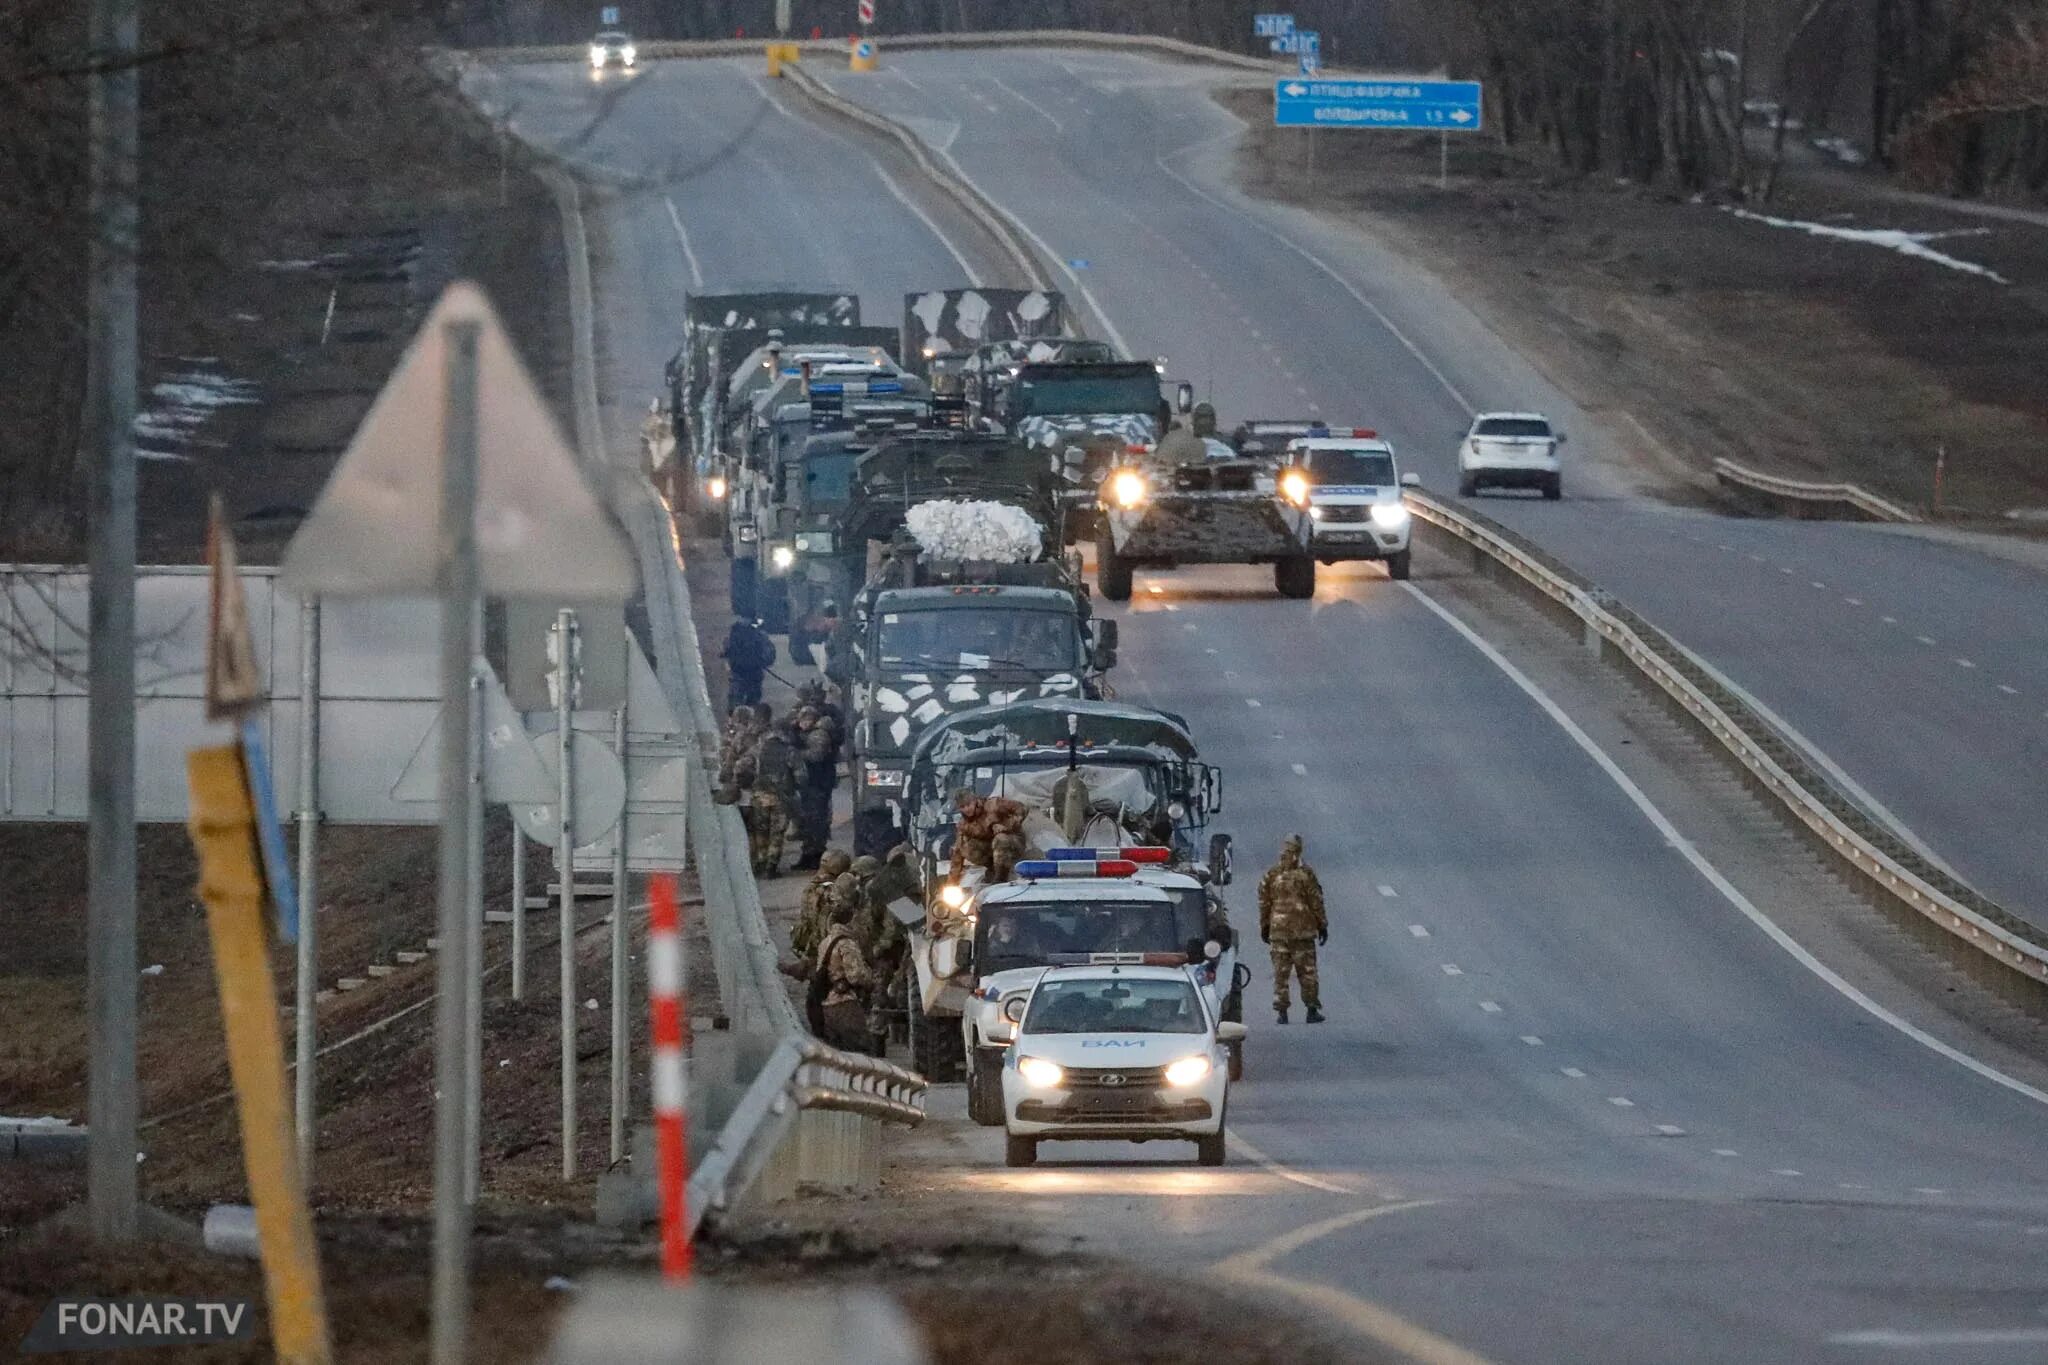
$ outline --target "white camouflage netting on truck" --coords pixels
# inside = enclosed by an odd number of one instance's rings
[[[1044,529],[1023,509],[1004,503],[985,501],[930,501],[909,508],[905,523],[922,551],[931,558],[1004,563],[1024,563],[1036,560],[1043,549]]]

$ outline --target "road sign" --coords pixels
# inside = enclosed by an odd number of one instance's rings
[[[1343,80],[1299,78],[1275,82],[1275,126],[1387,128],[1477,132],[1483,124],[1482,83],[1426,80]]]
[[[1291,29],[1274,37],[1269,44],[1269,50],[1276,55],[1294,55],[1300,50],[1302,32]]]
[[[875,50],[873,43],[867,40],[862,40],[855,46],[854,53],[856,60],[864,62],[872,62]]]
[[[858,14],[859,22],[865,26],[874,24],[876,17],[876,5],[875,0],[858,0]]]
[[[1272,39],[1278,39],[1294,31],[1295,20],[1293,14],[1269,13],[1254,15],[1254,36]]]
[[[636,586],[633,553],[597,498],[482,291],[461,281],[446,289],[367,415],[284,557],[283,578],[293,593],[344,596],[431,593],[436,589],[450,324],[473,322],[478,326],[478,469],[475,533],[485,596],[623,600]]]
[[[476,671],[482,683],[484,800],[497,805],[541,805],[553,800],[557,782],[537,751],[519,714],[488,663],[478,659]],[[439,758],[443,720],[438,712],[391,791],[393,800],[411,803],[429,803],[439,800]]]
[[[1320,35],[1318,31],[1306,31],[1298,34],[1297,54],[1299,59],[1300,75],[1307,77],[1313,77],[1320,69]]]
[[[620,22],[620,10],[616,7],[602,7],[601,12],[601,23],[608,26],[615,25]]]

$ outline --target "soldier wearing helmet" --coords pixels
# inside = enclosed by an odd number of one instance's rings
[[[1317,948],[1328,939],[1328,921],[1322,888],[1315,872],[1303,861],[1301,836],[1292,833],[1285,839],[1279,861],[1264,874],[1258,892],[1261,937],[1269,946],[1274,969],[1274,1001],[1278,1023],[1288,1023],[1291,979],[1298,976],[1308,1023],[1321,1023]]]
[[[1161,464],[1176,466],[1202,464],[1210,457],[1205,439],[1215,436],[1217,418],[1214,406],[1204,401],[1194,407],[1187,425],[1177,426],[1161,441],[1154,458]]]

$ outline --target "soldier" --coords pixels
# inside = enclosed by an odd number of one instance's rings
[[[799,918],[791,933],[791,947],[799,958],[806,961],[811,959],[829,927],[834,882],[850,868],[850,857],[841,850],[829,849],[821,856],[813,876],[804,890]]]
[[[754,732],[755,716],[753,707],[736,705],[730,711],[720,744],[717,800],[722,804],[738,804],[742,787],[739,774],[743,758],[749,755],[757,737]]]
[[[837,766],[832,734],[824,719],[814,706],[806,704],[796,716],[796,745],[802,767],[797,809],[800,843],[799,870],[816,869],[830,836],[833,794],[837,784]]]
[[[764,674],[776,659],[774,642],[761,630],[761,623],[746,616],[740,616],[733,621],[721,651],[729,670],[728,701],[748,705],[760,701]]]
[[[849,924],[855,911],[851,902],[835,902],[831,912],[831,924],[819,949],[819,957],[809,993],[820,1002],[824,1025],[823,1038],[829,1045],[852,1051],[866,1051],[870,1044],[864,1001],[873,983],[872,971]]]
[[[753,868],[757,876],[780,876],[789,817],[795,803],[795,759],[785,733],[771,725],[767,727],[755,746],[752,759],[752,804],[750,834]]]
[[[1314,871],[1302,860],[1302,839],[1292,834],[1285,840],[1279,861],[1264,874],[1258,893],[1261,937],[1270,947],[1275,976],[1274,998],[1278,1024],[1289,1023],[1290,977],[1298,973],[1308,1023],[1321,1023],[1317,946],[1327,942],[1328,924],[1322,888]]]
[[[866,946],[874,978],[869,1017],[872,1053],[885,1057],[892,1010],[902,991],[901,973],[907,958],[908,943],[902,923],[888,907],[901,898],[921,903],[921,883],[913,850],[906,844],[897,844],[867,880],[864,890],[862,914],[855,927]]]
[[[1216,413],[1213,405],[1205,402],[1194,406],[1188,426],[1174,428],[1157,446],[1154,458],[1160,463],[1174,466],[1203,464],[1209,457],[1205,438],[1214,436],[1216,429]]]

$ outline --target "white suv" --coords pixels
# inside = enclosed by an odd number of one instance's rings
[[[1392,446],[1370,429],[1355,429],[1349,434],[1301,437],[1290,441],[1288,462],[1308,475],[1313,555],[1323,563],[1375,559],[1385,562],[1391,579],[1409,579],[1411,516],[1402,498],[1402,488],[1418,486],[1418,477],[1399,473]]]
[[[1192,1140],[1201,1166],[1219,1166],[1225,1161],[1228,1045],[1244,1037],[1244,1025],[1219,1021],[1188,968],[1139,965],[1087,966],[1047,968],[1028,997],[1005,1006],[1018,1028],[1004,1059],[1002,1085],[1007,1166],[1034,1165],[1041,1140]]]
[[[1547,501],[1561,498],[1561,464],[1558,452],[1567,437],[1555,431],[1546,416],[1530,413],[1499,412],[1477,414],[1458,449],[1459,495],[1472,496],[1483,486],[1539,489]]]

